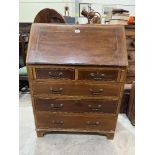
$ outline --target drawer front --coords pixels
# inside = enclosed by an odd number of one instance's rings
[[[78,75],[78,79],[81,80],[86,80],[101,81],[117,81],[118,74],[118,70],[106,70],[102,69],[98,70],[94,69],[95,70],[91,69],[92,70],[79,69]]]
[[[104,131],[115,130],[116,122],[116,117],[112,115],[107,116],[101,115],[103,116],[95,115],[86,116],[84,115],[78,115],[60,114],[37,112],[37,120],[38,128],[47,128],[64,129],[74,129],[78,130],[79,129],[83,130],[98,131]]]
[[[67,79],[74,80],[75,77],[75,73],[73,69],[67,69],[51,68],[36,68],[35,71],[37,80],[38,79]]]
[[[61,96],[65,95],[74,96],[110,96],[118,96],[120,93],[121,84],[115,84],[117,83],[109,84],[96,84],[72,83],[62,83],[48,82],[50,83],[44,82],[34,82],[33,85],[33,93],[37,95],[53,95],[51,96],[57,95]]]
[[[87,99],[75,100],[71,100],[65,99],[67,100],[61,99],[55,99],[39,98],[35,98],[35,109],[38,111],[44,111],[61,112],[95,112],[112,113],[116,113],[117,108],[118,100],[93,100]]]

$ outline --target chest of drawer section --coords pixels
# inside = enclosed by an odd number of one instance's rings
[[[35,106],[36,110],[42,111],[61,112],[95,112],[112,113],[116,113],[119,98],[122,86],[122,80],[123,82],[126,70],[122,68],[102,67],[72,67],[52,66],[48,66],[44,65],[42,66],[38,66],[32,67],[32,80],[31,84],[35,102]]]
[[[84,130],[88,128],[94,130],[113,130],[115,126],[115,118],[117,111],[120,96],[126,72],[126,70],[122,68],[104,67],[73,67],[51,66],[47,66],[36,66],[31,68],[32,77],[31,82],[31,87],[33,96],[34,104],[34,110],[35,110],[38,128],[60,128],[65,130],[74,128],[79,129],[84,129]]]

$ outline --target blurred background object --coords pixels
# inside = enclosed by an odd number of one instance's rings
[[[84,24],[88,23],[87,18],[81,15],[81,11],[82,11],[84,7],[87,12],[91,11],[88,9],[90,8],[100,13],[103,19],[104,22],[105,18],[105,14],[107,14],[107,10],[111,10],[111,8],[115,9],[119,9],[128,10],[130,16],[134,16],[135,14],[135,0],[118,0],[120,1],[110,0],[103,1],[99,0],[90,0],[92,1],[84,0],[60,0],[54,1],[48,0],[40,2],[40,0],[20,0],[19,3],[19,20],[21,23],[26,22],[32,23],[33,22],[36,15],[39,11],[45,8],[51,8],[57,11],[58,12],[63,16],[67,16],[74,17],[75,19],[75,23]],[[104,24],[103,21],[102,24]],[[69,12],[69,16],[68,14]]]
[[[128,24],[131,25],[135,25],[135,17],[133,16],[129,16],[128,20]]]
[[[57,12],[57,11],[53,9],[46,8],[42,10],[36,15],[36,16],[34,20],[34,23],[66,23],[66,22],[63,16]]]
[[[67,6],[65,6],[65,16],[69,16],[69,7]]]
[[[95,11],[90,9],[90,12],[88,12],[84,9],[85,10],[82,10],[81,14],[88,19],[88,24],[101,24],[101,16],[99,12],[95,12]]]
[[[110,24],[118,24],[127,25],[128,20],[129,16],[129,11],[128,10],[120,9],[113,9],[111,15]]]

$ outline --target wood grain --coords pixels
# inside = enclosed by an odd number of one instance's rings
[[[113,100],[89,99],[53,99],[40,97],[36,97],[35,100],[35,109],[38,111],[44,111],[59,112],[82,113],[86,112],[91,113],[91,112],[96,113],[116,113],[117,103],[118,105],[118,100]]]
[[[28,51],[27,62],[29,64],[51,64],[86,65],[94,65],[117,66],[127,66],[128,63],[127,58],[125,42],[124,26],[108,26],[90,25],[92,26],[84,25],[67,25],[45,24],[32,24],[30,38],[30,42]],[[75,33],[77,29],[80,30],[80,33]]]
[[[37,135],[38,137],[42,137],[45,133],[54,132],[68,132],[97,133],[102,135],[106,135],[108,139],[113,139],[117,121],[117,118],[120,106],[127,70],[127,57],[124,30],[122,26],[110,26],[88,25],[65,25],[33,24],[31,31],[30,40],[27,58],[27,64],[32,101],[34,115]],[[80,29],[80,33],[75,33],[78,27]]]

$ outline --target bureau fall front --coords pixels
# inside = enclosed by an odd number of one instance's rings
[[[42,137],[46,133],[56,132],[87,133],[94,133],[104,135],[109,139],[113,139],[115,131],[120,104],[126,76],[128,62],[127,59],[127,54],[125,38],[124,27],[122,26],[81,25],[33,24],[31,30],[28,50],[27,59],[27,67],[28,71],[30,88],[37,135],[38,137]]]

